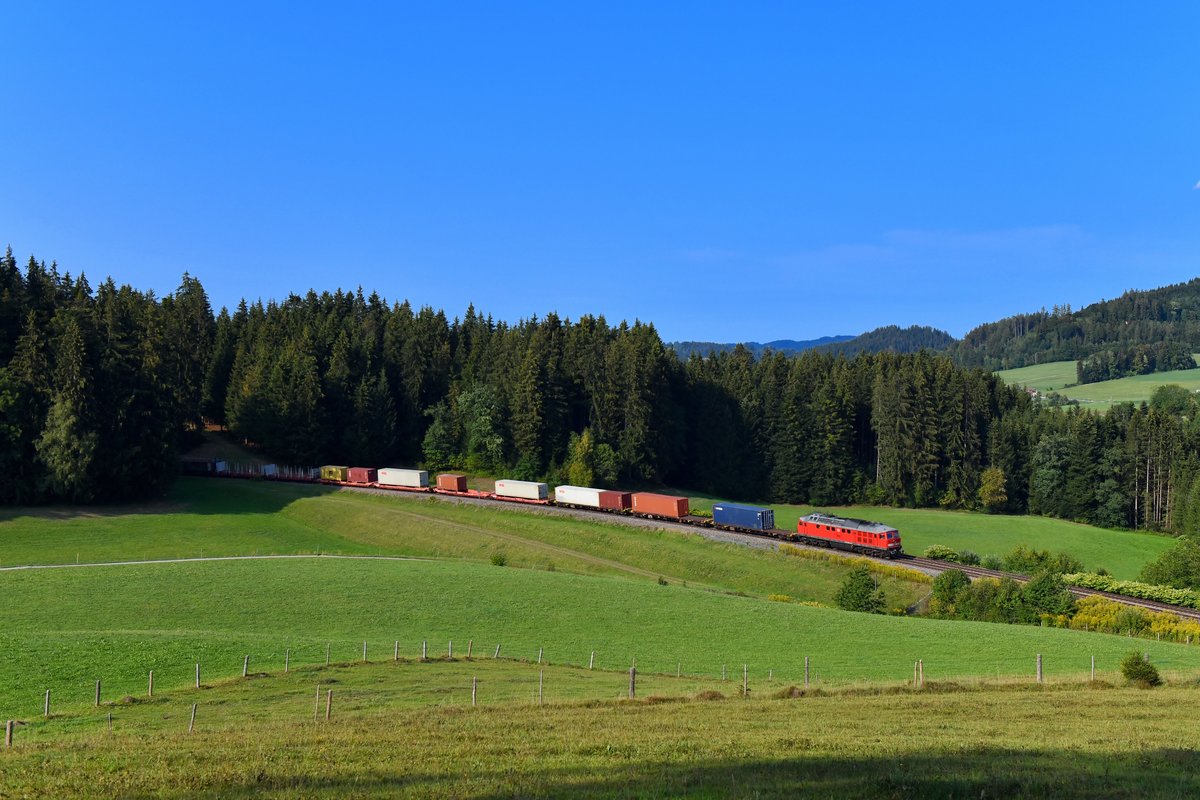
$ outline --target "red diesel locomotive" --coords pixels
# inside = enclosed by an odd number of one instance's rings
[[[881,523],[816,513],[798,519],[797,535],[802,542],[891,558],[902,553],[901,539],[897,530]]]

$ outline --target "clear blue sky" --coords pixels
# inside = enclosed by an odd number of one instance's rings
[[[185,270],[201,278],[216,306],[318,288],[358,287],[461,314],[469,302],[509,321],[551,310],[653,320],[666,339],[765,340],[860,332],[882,324],[930,324],[960,335],[978,323],[1056,303],[1083,303],[1200,276],[1200,73],[1196,56],[1200,3],[1173,3],[487,3],[7,3],[0,7],[0,244],[59,263],[62,269],[167,292]]]

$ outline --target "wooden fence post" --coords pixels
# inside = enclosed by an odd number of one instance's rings
[[[399,653],[398,640],[395,640],[394,649],[394,661],[398,661]]]
[[[543,648],[539,647],[539,650],[537,659],[537,663],[540,664],[542,663],[543,652]]]
[[[285,674],[289,672],[290,668],[290,648],[285,649]]]
[[[95,690],[95,706],[100,706],[101,688],[101,681],[97,679]]]
[[[364,639],[363,644],[363,648],[362,661],[365,662],[367,661],[367,643]]]
[[[50,704],[51,690],[47,689],[45,693],[44,714],[46,718],[50,718]]]
[[[636,693],[636,667],[631,667],[629,673],[629,699],[635,699]]]
[[[1042,654],[1038,653],[1036,659],[1036,679],[1038,683],[1043,683],[1043,669]]]
[[[808,656],[805,656],[804,663],[804,685],[807,689],[809,685],[809,678],[810,672],[809,667],[810,665]]]
[[[726,665],[722,664],[722,675],[721,680],[726,682],[727,678],[727,674]]]
[[[918,666],[920,687],[923,688],[925,684],[923,659],[918,659]]]
[[[5,745],[6,749],[12,747],[13,738],[14,722],[13,720],[7,720],[5,730]]]
[[[195,688],[199,689],[201,685],[200,670],[200,664],[197,662],[195,666]]]
[[[453,661],[453,644],[452,640],[449,640],[448,645],[448,658]]]
[[[590,656],[588,669],[591,670],[593,669],[595,652],[596,651],[592,650]]]
[[[423,661],[427,660],[427,641],[423,639],[422,646],[422,653],[421,660]]]
[[[188,729],[188,734],[192,733],[194,729],[194,725],[196,716],[197,704],[193,702],[191,709],[190,719]]]
[[[472,687],[471,698],[472,706],[475,707],[477,703],[476,701],[477,697],[477,676],[473,676],[472,683]]]
[[[466,655],[466,659],[470,660],[472,656],[473,644],[473,639],[469,639],[468,643],[468,647]]]
[[[331,717],[331,710],[333,689],[328,689],[326,696],[326,707],[325,718],[328,723]]]
[[[678,678],[681,677],[681,662],[677,662],[677,673],[676,677]]]
[[[544,674],[544,670],[540,670],[539,673],[538,703],[540,706],[543,702]]]
[[[318,718],[321,696],[321,684],[318,683],[316,689],[316,695],[314,705],[314,714],[313,718],[315,722]]]
[[[1093,654],[1091,657],[1091,673],[1090,680],[1094,682],[1095,680],[1095,657]]]
[[[150,669],[148,679],[148,697],[153,697],[154,683],[154,671]]]
[[[325,666],[329,667],[330,661],[330,643],[327,642],[326,652],[325,657]]]
[[[747,697],[748,693],[748,665],[744,663],[743,670],[743,683],[742,694],[743,698]]]
[[[497,644],[494,655],[494,659],[498,659],[500,652],[501,648],[501,644]]]

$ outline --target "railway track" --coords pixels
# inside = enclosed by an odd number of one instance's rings
[[[342,484],[339,489],[402,496],[407,495],[486,505],[513,506],[562,515],[601,521],[613,521],[642,527],[648,523],[661,527],[704,532],[701,535],[718,534],[722,541],[739,541],[744,544],[762,547],[764,540],[815,550],[838,550],[824,545],[816,545],[792,539],[794,532],[778,529],[765,531],[733,530],[714,526],[710,518],[691,515],[675,519],[646,518],[558,505],[501,499],[479,493],[459,493],[395,490]],[[960,570],[971,578],[1007,578],[1026,583],[1030,576],[905,554],[892,558],[852,550],[846,554],[909,567],[933,576],[949,570]],[[1200,621],[1200,610],[1084,587],[1068,586],[1068,590],[1076,597],[1098,596],[1127,605],[1152,611],[1171,613],[1183,618]],[[227,475],[227,480],[253,476]],[[297,481],[284,478],[279,481],[313,483],[307,480]]]

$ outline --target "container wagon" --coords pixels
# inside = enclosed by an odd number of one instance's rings
[[[348,482],[358,484],[370,484],[376,482],[377,476],[377,471],[375,468],[357,467],[350,467],[348,470]]]
[[[320,468],[320,476],[321,480],[336,481],[344,482],[349,480],[349,467],[345,466],[325,465]]]
[[[544,501],[548,499],[549,489],[547,483],[506,479],[496,480],[494,493],[499,497],[511,498],[532,501]]]
[[[465,475],[453,473],[443,473],[436,476],[436,488],[443,491],[462,493],[467,492],[467,479]]]
[[[797,536],[802,540],[814,544],[893,558],[902,553],[901,539],[897,530],[882,523],[850,518],[844,518],[815,512],[799,519],[797,525]]]
[[[555,488],[555,500],[556,504],[612,511],[625,511],[631,509],[631,493],[597,488],[564,485]]]
[[[713,504],[713,521],[715,526],[724,528],[750,530],[758,532],[764,532],[773,530],[775,525],[773,509],[725,502]]]
[[[633,513],[652,517],[677,519],[687,516],[689,512],[689,498],[644,492],[632,493],[631,506]]]
[[[426,488],[429,484],[429,475],[427,471],[423,470],[396,468],[379,468],[377,481],[380,485],[389,486],[395,486],[411,488]]]

